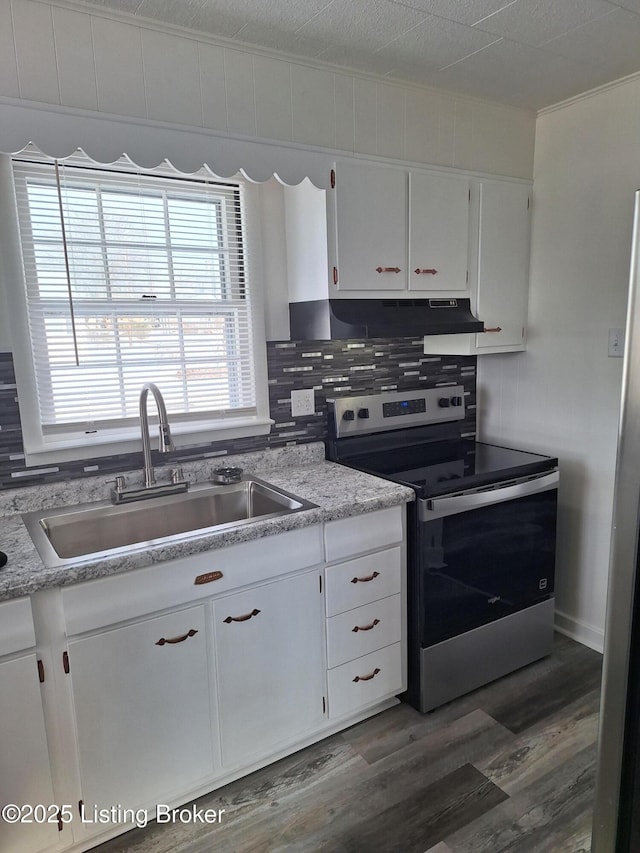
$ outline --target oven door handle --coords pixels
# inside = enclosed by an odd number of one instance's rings
[[[451,515],[549,490],[556,488],[559,481],[559,473],[557,470],[549,474],[502,487],[499,485],[495,488],[484,491],[419,500],[419,517],[421,521],[429,521]]]

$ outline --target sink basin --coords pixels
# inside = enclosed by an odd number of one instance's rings
[[[53,567],[91,556],[123,553],[141,546],[182,539],[205,532],[212,532],[304,510],[316,506],[257,479],[253,478],[229,485],[199,485],[184,494],[146,499],[116,507],[107,501],[23,514],[22,518],[45,565]]]

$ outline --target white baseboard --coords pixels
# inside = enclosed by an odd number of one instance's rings
[[[559,632],[596,651],[602,654],[604,647],[604,630],[596,627],[566,614],[556,609],[555,614],[555,629]]]

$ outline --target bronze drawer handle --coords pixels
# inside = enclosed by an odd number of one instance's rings
[[[374,678],[378,674],[382,671],[378,668],[375,668],[373,672],[368,675],[364,676],[356,676],[353,680],[354,684],[360,681],[368,681]]]
[[[401,268],[397,267],[382,267],[380,266],[376,268],[376,272],[381,273],[389,273],[389,272],[397,274],[401,272]]]
[[[194,581],[194,585],[201,585],[216,581],[225,577],[221,571],[211,571],[197,576]]]
[[[379,576],[379,573],[375,570],[370,576],[361,578],[357,577],[352,578],[351,583],[355,584],[359,582],[368,582],[373,580]]]
[[[502,328],[498,326],[499,327],[487,328],[486,327],[482,330],[486,333],[498,333],[502,331]]]
[[[380,620],[376,618],[373,622],[368,625],[364,626],[357,626],[357,625],[353,627],[352,632],[356,633],[360,631],[368,631],[372,629],[379,624],[380,624]]]
[[[155,644],[159,646],[162,646],[166,644],[175,644],[183,642],[189,638],[194,636],[199,632],[195,629],[190,629],[187,633],[181,636],[172,638],[162,638],[158,640]]]
[[[423,274],[435,275],[439,272],[435,269],[425,269],[417,268],[413,271],[418,275]]]
[[[223,620],[225,624],[230,624],[233,622],[243,622],[248,620],[258,615],[261,611],[254,608],[251,612],[240,616],[235,617],[229,616]]]

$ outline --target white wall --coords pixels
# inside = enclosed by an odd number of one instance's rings
[[[561,467],[557,591],[558,625],[597,649],[602,647],[604,626],[618,420],[623,359],[607,358],[607,329],[624,326],[628,283],[634,192],[640,185],[640,80],[634,79],[539,115],[536,133],[528,352],[521,354],[485,357],[479,360],[481,437],[559,456]]]
[[[397,85],[362,75],[353,75],[311,62],[296,61],[268,52],[243,50],[186,30],[173,29],[97,8],[89,11],[29,0],[0,0],[0,96],[118,115],[207,128],[218,131],[372,155],[528,178],[532,172],[535,117],[531,112],[406,85]]]

